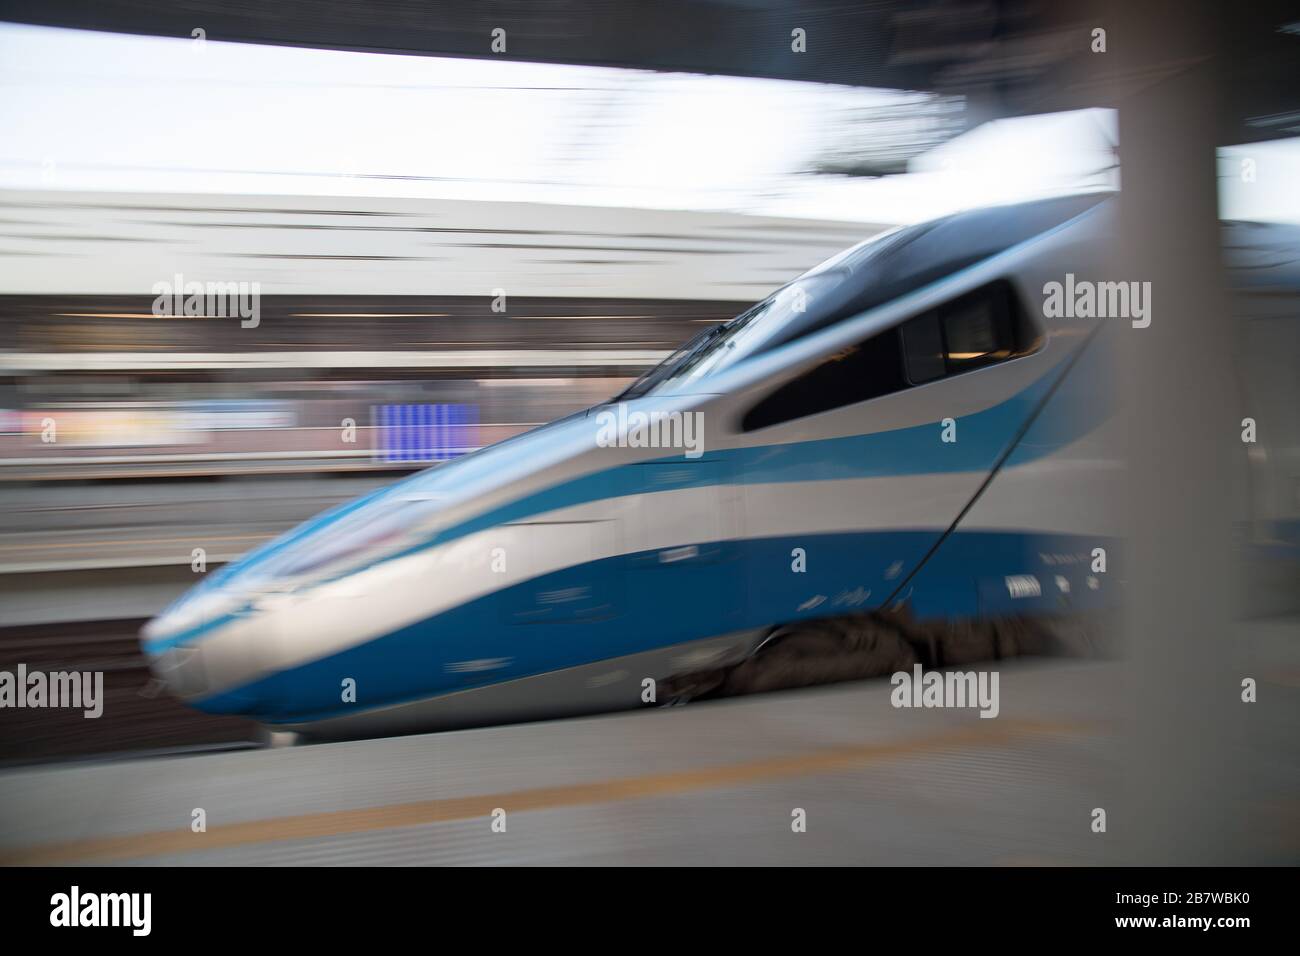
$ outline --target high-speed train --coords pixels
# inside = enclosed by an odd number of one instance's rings
[[[1120,522],[1110,509],[1121,479],[1110,373],[1113,344],[1136,317],[1065,314],[1044,304],[1050,283],[1102,283],[1104,245],[1116,214],[1108,193],[1093,193],[971,211],[885,233],[839,254],[728,322],[706,330],[611,401],[444,464],[336,508],[212,574],[145,628],[141,642],[169,690],[206,712],[247,715],[282,730],[325,738],[433,729],[648,705],[657,683],[684,671],[746,658],[780,626],[905,605],[921,618],[1054,614],[1105,607],[1117,601]]]

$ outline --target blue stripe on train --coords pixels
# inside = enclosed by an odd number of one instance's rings
[[[185,601],[196,592],[221,585],[232,577],[291,547],[336,520],[375,500],[402,490],[440,491],[450,493],[473,484],[477,478],[505,470],[535,467],[534,461],[555,450],[557,437],[566,431],[589,434],[591,426],[583,413],[578,413],[455,460],[446,466],[423,473],[326,512],[282,536],[255,549],[239,561],[217,571],[179,601]],[[988,260],[965,268],[914,291],[911,295],[921,296],[934,286],[953,282],[971,269],[996,261],[1011,262],[1024,249],[1095,215],[1108,204],[1101,203],[1042,233],[1014,245]],[[1068,362],[1068,358],[1021,393],[1001,404],[978,414],[986,415],[1029,398],[1042,397]],[[198,632],[189,632],[151,643],[146,649],[159,652],[232,620],[232,614],[202,626]],[[1107,412],[1096,416],[1090,425],[1073,420],[1069,426],[1084,428],[1078,435],[1105,419]],[[445,536],[426,542],[424,546],[447,541]],[[656,399],[649,397],[639,403],[649,408]],[[956,459],[951,457],[946,464],[951,466]],[[904,469],[896,474],[915,473]],[[932,430],[933,425],[917,426]]]
[[[508,588],[366,643],[195,704],[216,713],[248,713],[272,722],[305,722],[481,686],[749,628],[877,608],[898,587],[897,566],[911,566],[938,533],[927,530],[793,536],[718,544],[713,559],[721,575],[658,565],[653,553],[613,557],[566,569]],[[1005,532],[959,532],[950,536],[906,594],[918,616],[1036,613],[1105,606],[1115,600],[1114,542],[1093,538]],[[498,658],[510,661],[505,667],[484,673],[457,673],[449,664]],[[1089,568],[1090,550],[1100,544],[1112,549],[1110,574],[1092,575]],[[340,703],[343,679],[356,680],[357,704]],[[806,550],[807,572],[792,571],[791,549]],[[1024,579],[1038,581],[1037,594]]]
[[[925,474],[987,471],[1063,371],[1060,363],[1017,394],[992,407],[959,419],[956,443],[939,441],[939,422],[874,433],[775,445],[720,450],[705,454],[704,461],[724,461],[726,468],[699,468],[677,488],[707,486],[729,477],[738,484],[818,481]],[[635,492],[643,463],[618,466],[570,480],[493,509],[442,530],[426,540],[374,562],[394,560],[510,521]],[[432,493],[445,484],[460,484],[465,477],[456,471],[469,469],[473,474],[492,461],[494,453],[510,451],[511,464],[519,464],[519,452],[550,433],[546,427],[521,438],[480,452],[363,499],[365,503],[376,503],[396,490]],[[330,522],[358,509],[360,501],[315,520],[217,574],[215,583],[230,584],[237,574],[254,569],[268,557],[292,546],[306,546],[309,535],[327,533]],[[239,610],[192,629],[145,643],[145,650],[154,653],[195,640],[235,619]],[[1111,412],[1103,403],[1089,402],[1072,411],[1060,424],[1075,437],[1093,428]],[[595,435],[590,421],[567,421],[550,427],[563,430],[581,429],[589,438]],[[1038,457],[1034,449],[1025,449],[1020,459]],[[656,460],[660,462],[686,461],[681,455]]]

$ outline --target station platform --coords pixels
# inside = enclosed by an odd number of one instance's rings
[[[1000,663],[1000,714],[989,720],[973,709],[895,709],[888,681],[876,680],[604,716],[386,739],[30,768],[0,774],[0,864],[302,865],[539,864],[879,864],[1032,865],[1124,863],[1126,848],[1119,715],[1126,690],[1122,666],[1114,662],[1022,660]],[[1278,818],[1259,830],[1273,837],[1252,851],[1259,861],[1292,862],[1300,855],[1299,803],[1272,800],[1256,812]],[[1295,735],[1259,740],[1263,748],[1291,747],[1263,764],[1277,774],[1260,792],[1297,794]],[[1269,694],[1274,707],[1296,708],[1300,693],[1290,686]],[[1109,807],[1109,832],[1093,833],[1091,811]],[[206,833],[190,827],[197,808],[206,816]]]

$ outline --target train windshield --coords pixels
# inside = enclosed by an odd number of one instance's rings
[[[660,365],[646,373],[617,398],[622,399],[636,398],[671,384],[675,386],[710,375],[764,349],[778,340],[799,317],[816,311],[825,294],[843,281],[843,275],[835,271],[818,270],[791,282],[732,320],[710,328],[691,339]]]

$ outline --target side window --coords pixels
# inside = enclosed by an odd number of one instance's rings
[[[742,430],[751,431],[889,394],[1032,352],[1039,346],[1039,334],[1019,308],[1009,283],[1001,280],[974,291],[835,354],[763,398],[743,416]]]
[[[1037,332],[1020,312],[1009,283],[996,282],[910,320],[901,327],[907,377],[910,384],[917,385],[1009,359],[1036,350],[1038,343]]]

